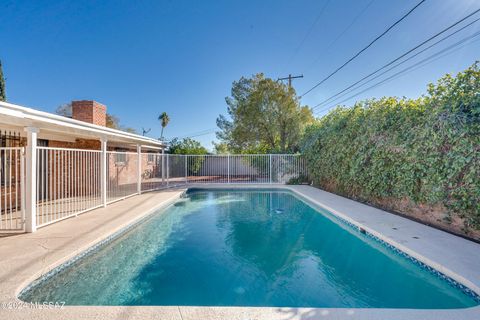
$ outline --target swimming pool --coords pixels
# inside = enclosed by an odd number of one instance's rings
[[[289,192],[274,190],[192,190],[187,196],[168,208],[153,215],[111,242],[25,292],[20,297],[26,301],[64,301],[69,305],[185,305],[208,306],[250,306],[386,308],[461,308],[479,305],[476,299],[424,268],[339,220],[325,210],[314,208]]]

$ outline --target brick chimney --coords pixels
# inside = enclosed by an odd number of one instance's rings
[[[82,100],[80,101],[72,101],[72,118],[78,120],[101,126],[106,126],[106,106],[95,101],[91,100]]]

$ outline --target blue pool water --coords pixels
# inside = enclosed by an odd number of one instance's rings
[[[462,291],[404,257],[339,221],[326,211],[315,209],[289,192],[276,191],[220,190],[189,191],[188,196],[168,208],[153,215],[137,226],[113,241],[25,293],[21,298],[26,301],[64,301],[69,305],[168,305],[322,307],[429,308],[462,308],[477,305],[476,301]]]

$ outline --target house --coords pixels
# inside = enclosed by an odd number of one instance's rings
[[[158,188],[165,185],[163,152],[166,146],[162,141],[106,127],[106,106],[92,100],[72,101],[72,118],[69,118],[0,101],[0,177],[2,190],[0,204],[1,219],[0,224],[0,231],[24,230],[33,231],[37,227],[49,224],[142,192],[141,190]]]

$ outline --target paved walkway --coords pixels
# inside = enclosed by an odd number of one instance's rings
[[[180,196],[184,189],[170,189],[129,198],[111,205],[41,229],[32,234],[24,234],[0,238],[0,303],[21,302],[15,297],[23,287],[42,274],[59,264],[78,254],[95,243],[155,210],[172,202]],[[478,291],[480,287],[480,245],[395,215],[307,186],[285,186],[316,205],[321,206],[367,230],[447,274],[457,280]],[[381,319],[398,320],[407,319],[454,320],[469,319],[476,320],[480,319],[480,307],[452,310],[363,309],[269,308],[213,307],[166,307],[70,306],[59,309],[42,310],[26,307],[20,310],[12,310],[2,309],[3,304],[0,308],[0,319],[177,319],[181,320],[192,319],[270,319],[361,319],[370,320]],[[226,185],[198,185],[198,187],[226,188]],[[267,185],[254,185],[259,188],[273,188]],[[245,189],[247,185],[228,185]]]

